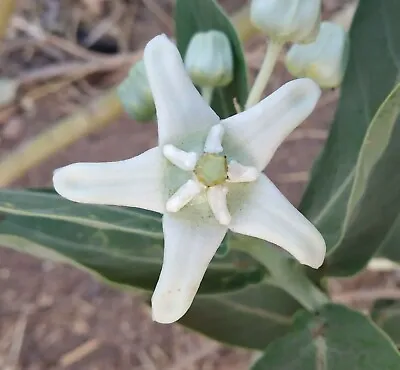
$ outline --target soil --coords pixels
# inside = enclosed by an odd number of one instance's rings
[[[87,370],[170,369],[246,369],[252,354],[243,350],[228,348],[176,325],[162,325],[152,322],[149,311],[137,296],[116,291],[75,268],[41,260],[9,250],[0,248],[0,368],[12,370],[83,369]],[[51,185],[51,172],[56,168],[70,163],[82,161],[108,161],[128,158],[140,153],[156,144],[157,132],[155,123],[141,124],[124,117],[100,132],[87,136],[28,172],[12,186],[38,187]],[[312,163],[326,139],[336,105],[337,91],[326,91],[318,107],[308,120],[290,135],[278,151],[266,172],[288,198],[296,205],[304,189]],[[103,76],[93,76],[89,87],[85,82],[76,83],[57,93],[17,110],[0,128],[0,156],[4,156],[26,140],[47,128],[58,118],[72,112],[79,106],[100,93],[100,86],[105,83]],[[172,29],[170,16],[172,7],[169,1],[159,1],[166,13],[155,13],[154,1],[131,1],[137,5],[137,16],[128,45],[129,50],[140,49],[148,39],[161,32],[170,33]],[[4,56],[1,72],[7,76],[12,76],[22,69],[36,69],[48,63],[49,57],[33,56],[27,63],[25,53],[33,52],[27,49],[12,56]],[[262,54],[261,40],[255,40],[247,50],[255,65],[259,65]],[[269,89],[273,90],[290,78],[280,64],[276,70]],[[326,16],[340,6],[341,1],[325,1]],[[223,1],[230,11],[244,1]],[[95,8],[102,0],[85,0],[86,6]],[[26,16],[26,3],[21,2],[17,15]],[[12,42],[15,35],[11,35],[7,42]],[[7,68],[4,61],[13,62]]]

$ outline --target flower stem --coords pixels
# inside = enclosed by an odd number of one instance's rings
[[[80,138],[103,127],[119,118],[123,113],[123,109],[116,91],[112,90],[111,92],[95,100],[87,107],[73,115],[61,120],[49,129],[23,144],[11,153],[4,160],[0,162],[0,187],[8,185],[19,177],[32,167],[58,151],[66,147]]]
[[[242,237],[236,234],[232,244],[232,247],[249,254],[258,261],[265,266],[270,275],[268,279],[271,284],[279,287],[294,298],[306,309],[312,311],[318,310],[323,305],[330,302],[329,297],[315,285],[306,275],[303,268],[292,260],[288,258],[280,251],[274,248],[264,241],[252,240],[250,245],[244,238],[241,242]]]
[[[211,105],[214,89],[213,87],[211,87],[205,86],[201,88],[201,93],[205,101],[210,105]]]
[[[16,0],[2,0],[0,6],[0,40],[2,40],[6,34],[9,23],[12,15],[16,6]]]
[[[249,94],[246,104],[246,109],[250,108],[259,102],[266,86],[267,86],[269,80],[278,59],[280,53],[282,49],[283,45],[282,43],[273,41],[271,40],[268,45],[264,60],[260,69],[259,73]]]

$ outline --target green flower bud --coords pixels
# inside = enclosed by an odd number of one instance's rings
[[[138,121],[147,121],[152,120],[155,116],[155,106],[152,94],[148,80],[145,67],[143,60],[139,60],[131,69],[127,77],[117,88],[118,95],[126,112],[134,119]]]
[[[320,32],[315,42],[307,45],[300,45],[296,44],[291,47],[286,56],[285,63],[288,70],[294,77],[308,77],[312,79],[322,87],[327,88],[337,87],[341,84],[347,64],[349,52],[349,41],[347,33],[341,26],[331,22],[322,22]]]
[[[314,41],[318,33],[320,24],[321,4],[321,0],[252,0],[251,5],[251,20],[254,25],[269,36],[274,41],[283,43],[287,42],[304,43],[308,43]]]
[[[185,66],[194,84],[201,87],[220,87],[228,85],[233,79],[233,56],[231,46],[229,40],[225,34],[219,31],[212,30],[212,31],[196,33],[192,38],[187,49],[185,57]]]

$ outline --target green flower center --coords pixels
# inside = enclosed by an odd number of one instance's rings
[[[227,161],[226,157],[222,155],[209,153],[206,153],[201,156],[196,165],[194,172],[200,182],[209,187],[221,184],[225,182],[227,178]]]

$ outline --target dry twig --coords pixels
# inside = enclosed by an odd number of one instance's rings
[[[62,356],[59,362],[62,368],[67,368],[76,363],[80,361],[87,356],[95,351],[100,347],[101,343],[95,338],[87,341],[81,345],[71,351],[67,353]]]

